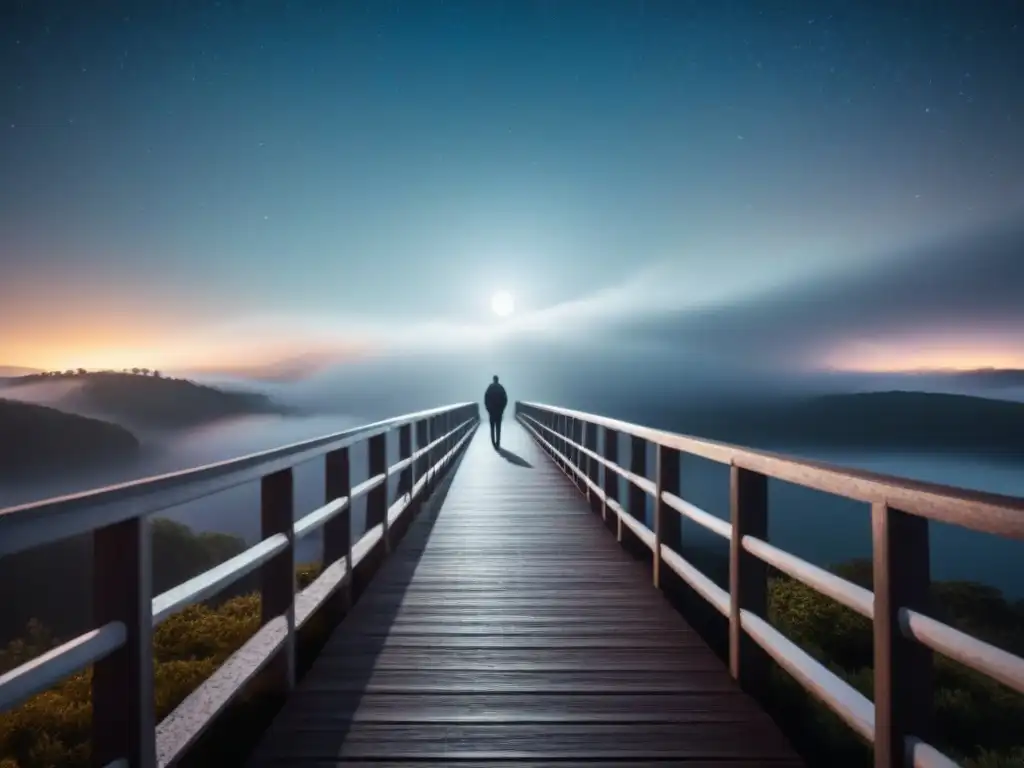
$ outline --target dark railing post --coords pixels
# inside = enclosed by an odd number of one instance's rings
[[[331,598],[328,608],[332,616],[332,622],[339,620],[350,607],[352,599],[352,579],[351,492],[351,480],[349,447],[343,447],[325,454],[325,502],[329,503],[341,498],[349,497],[348,505],[324,524],[322,567],[325,569],[344,557],[349,577]]]
[[[436,447],[432,447],[427,453],[426,467],[427,465],[427,493],[430,494],[436,484],[436,480],[432,471],[438,455],[438,451]],[[428,435],[428,444],[432,444],[438,437],[437,428],[437,416],[431,416],[426,419],[426,427]]]
[[[412,454],[412,423],[407,423],[398,427],[398,437],[399,461],[410,460],[408,464],[399,471],[396,492],[396,502],[401,501],[403,505],[400,517],[396,520],[397,530],[392,532],[392,544],[396,544],[400,540],[415,514],[414,503],[412,495],[413,470],[411,458]]]
[[[552,412],[546,412],[546,422],[551,431],[547,433],[548,440],[551,446],[550,453],[557,467],[561,461],[557,457],[557,453],[559,449],[559,434],[558,430],[559,424],[559,419],[558,415]]]
[[[588,421],[584,427],[584,446],[596,455],[598,448],[598,425]],[[587,463],[587,475],[595,488],[600,487],[600,465],[592,455],[586,455],[585,459]],[[597,495],[593,493],[590,486],[588,486],[587,493],[592,510],[596,513],[604,514],[603,505]]]
[[[569,474],[573,470],[570,470],[568,465],[569,451],[569,444],[567,440],[569,429],[569,418],[563,414],[559,414],[558,419],[558,433],[560,437],[558,441],[558,449],[564,458],[558,463],[562,465],[562,470],[565,474]]]
[[[675,552],[680,547],[681,533],[681,515],[664,501],[663,494],[667,492],[679,497],[680,487],[680,453],[676,450],[658,444],[656,463],[656,492],[654,529],[655,535],[655,547],[653,565],[653,581],[656,588],[664,588],[671,583],[674,572],[662,563],[662,546]]]
[[[261,627],[284,615],[287,627],[287,637],[282,647],[268,665],[267,674],[278,693],[287,694],[295,685],[295,620],[294,605],[295,583],[294,540],[293,530],[294,514],[293,471],[289,468],[264,476],[261,481],[261,530],[263,540],[278,534],[284,534],[288,539],[287,547],[261,567]]]
[[[557,467],[561,465],[561,460],[557,457],[561,449],[560,438],[560,415],[556,413],[550,413],[548,421],[552,431],[547,434],[552,447],[552,457]]]
[[[99,628],[111,622],[122,622],[126,631],[125,644],[115,652],[94,664],[92,679],[92,742],[94,765],[102,766],[123,758],[131,768],[149,768],[156,765],[152,632],[152,591],[151,534],[146,518],[134,518],[96,530],[93,536],[93,586],[94,620]]]
[[[730,469],[730,500],[732,528],[729,569],[731,608],[729,626],[729,654],[731,674],[744,689],[753,692],[763,691],[769,669],[767,656],[742,629],[741,614],[744,610],[764,618],[767,613],[767,565],[742,547],[742,540],[747,534],[766,541],[768,529],[767,478],[763,475],[731,464]]]
[[[914,736],[926,741],[931,737],[930,726],[933,693],[932,668],[934,655],[928,648],[905,637],[901,631],[899,612],[902,607],[923,612],[928,612],[930,581],[929,520],[890,507],[884,503],[875,503],[872,509],[874,616],[874,687],[875,721],[874,764],[879,768],[904,768],[911,765],[906,746],[907,737]]]
[[[428,421],[425,419],[420,419],[415,424],[415,444],[416,451],[423,449],[429,444],[429,434]],[[425,454],[419,457],[414,463],[414,472],[413,481],[414,485],[424,479],[429,465],[429,457]],[[421,499],[425,498],[428,490],[426,487],[421,490]]]
[[[572,438],[578,446],[583,443],[583,429],[584,423],[578,418],[572,419]],[[574,464],[581,474],[585,470],[583,460],[583,455],[579,447],[573,447],[572,452],[573,460]],[[586,492],[586,485],[582,480],[579,474],[574,473],[574,481],[582,491]]]
[[[444,433],[442,429],[441,416],[432,416],[430,419],[430,440],[439,440]],[[430,455],[430,466],[433,468],[444,454],[444,444],[439,441]],[[430,483],[433,487],[437,485],[437,470],[436,468],[430,478]]]
[[[647,494],[641,487],[631,482],[628,486],[628,513],[636,520],[646,526],[646,516]],[[630,472],[639,477],[646,478],[647,472],[646,450],[647,442],[642,438],[635,436],[631,436],[630,459]],[[646,547],[642,546],[638,548],[638,552],[642,552]]]
[[[405,424],[399,427],[399,460],[404,460],[409,459],[412,455],[412,424]],[[411,497],[413,472],[411,460],[408,465],[402,469],[399,475],[397,495],[401,498],[408,493]]]
[[[603,466],[604,478],[604,489],[606,501],[602,510],[602,517],[607,525],[609,522],[609,512],[614,516],[616,533],[618,541],[622,540],[622,528],[621,519],[609,509],[608,501],[619,501],[619,475],[607,466]],[[618,464],[618,432],[604,427],[604,459],[613,464]]]
[[[566,472],[570,480],[575,484],[578,480],[576,474],[573,470],[576,464],[575,457],[575,449],[572,444],[576,420],[570,416],[566,416],[564,423],[564,443],[565,447],[564,451],[566,458]]]
[[[366,512],[366,527],[368,531],[378,524],[383,526],[382,535],[383,548],[385,552],[390,551],[390,547],[387,515],[388,499],[387,476],[387,431],[368,438],[368,471],[371,478],[384,474],[385,478],[384,482],[375,487],[367,493]]]
[[[450,434],[452,423],[451,412],[446,412],[441,415],[441,433],[445,436],[442,445],[442,457],[447,455],[452,446],[452,440]],[[447,466],[447,460],[444,465]]]

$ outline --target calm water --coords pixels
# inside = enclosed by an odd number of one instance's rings
[[[140,435],[143,445],[142,458],[131,466],[38,484],[22,485],[0,485],[0,507],[12,505],[217,462],[353,428],[370,420],[356,417],[332,416],[307,418],[260,416],[217,423],[172,435]],[[184,523],[197,530],[231,533],[253,543],[259,539],[259,483],[251,482],[156,514]],[[298,466],[295,473],[296,517],[303,516],[324,502],[324,472],[321,458]],[[360,445],[352,450],[352,475],[357,481],[367,474],[365,445]],[[312,536],[299,544],[300,559],[318,557],[319,538]],[[358,503],[353,511],[353,526],[361,533],[364,525],[363,506]],[[392,451],[397,458],[397,445]]]
[[[166,438],[144,437],[144,458],[130,468],[32,486],[0,486],[0,507],[8,505],[218,461],[358,426],[367,420],[352,416],[304,418],[254,417],[209,426]],[[822,566],[851,558],[870,556],[870,520],[868,506],[774,481],[770,485],[770,539],[789,551]],[[963,579],[980,581],[996,586],[1013,598],[1024,598],[1024,544],[935,523],[932,528],[933,576],[938,579]],[[1024,470],[971,457],[821,452],[813,457],[833,463],[919,479],[1024,497]],[[197,529],[231,533],[252,542],[259,537],[259,484],[251,483],[159,513]],[[728,518],[728,469],[700,459],[686,459],[682,471],[683,497],[719,517]],[[323,462],[314,460],[296,468],[296,516],[302,516],[323,502]],[[695,524],[684,523],[684,539],[711,552],[725,552],[721,541]],[[367,476],[365,447],[359,446],[352,453],[352,474],[355,482]],[[313,536],[300,544],[299,559],[318,557],[319,540]],[[353,511],[353,528],[357,535],[364,530],[364,507],[358,503]],[[620,448],[623,463],[628,461],[628,444]],[[393,462],[397,457],[397,446],[391,446]]]
[[[822,567],[853,558],[869,558],[871,554],[870,510],[868,505],[772,480],[769,484],[769,538],[778,546]],[[832,451],[814,453],[810,458],[835,464],[925,481],[1016,496],[1024,496],[1024,465],[1015,467],[972,456],[930,455],[906,453],[892,454]],[[935,522],[930,526],[933,579],[978,581],[995,586],[1014,599],[1024,598],[1024,542],[1013,541]],[[702,459],[684,457],[681,475],[682,496],[692,503],[724,519],[728,519],[728,468]],[[683,540],[705,551],[725,555],[727,550],[722,540],[694,523],[684,522]]]

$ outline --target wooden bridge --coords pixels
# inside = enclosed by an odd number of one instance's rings
[[[775,662],[874,747],[876,766],[954,766],[929,743],[932,651],[940,652],[1024,693],[1024,660],[928,617],[930,519],[1024,540],[1024,502],[856,472],[682,436],[589,414],[537,404],[516,403],[516,421],[499,453],[479,431],[478,406],[463,404],[422,412],[239,459],[0,512],[0,556],[92,531],[95,629],[0,677],[0,710],[10,709],[69,675],[92,665],[94,765],[146,767],[178,764],[256,678],[284,703],[250,755],[236,757],[253,765],[645,765],[797,766],[803,763],[754,697]],[[159,724],[153,722],[153,625],[256,571],[260,577],[262,628]],[[261,541],[243,553],[163,594],[152,595],[147,515],[254,480],[261,482]],[[873,535],[874,593],[772,546],[767,539],[769,477],[870,503]],[[784,637],[766,618],[768,568],[783,572],[874,621],[875,701],[868,700]],[[681,455],[697,455],[730,466],[731,520],[720,519],[686,501],[679,483]],[[723,590],[680,555],[680,522],[684,517],[725,538],[730,546],[729,591]],[[729,621],[728,665],[722,663],[667,599],[681,592],[702,597]],[[300,516],[294,508],[293,467],[314,458],[324,461],[325,504]],[[295,541],[320,530],[323,538],[322,572],[312,584],[296,592]],[[314,616],[334,627],[317,658],[298,681],[296,637]],[[366,448],[367,478],[352,484],[352,452]],[[365,505],[366,527],[353,536],[350,516],[356,505]],[[619,463],[619,448],[628,440],[628,469]]]

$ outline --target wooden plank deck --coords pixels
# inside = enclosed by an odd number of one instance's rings
[[[735,686],[723,664],[651,584],[649,572],[624,552],[575,489],[518,424],[509,419],[503,441],[514,454],[503,456],[492,449],[485,424],[474,436],[439,510],[424,509],[286,704],[251,759],[252,766],[543,765],[632,765],[676,763],[741,768],[802,765],[768,716]]]

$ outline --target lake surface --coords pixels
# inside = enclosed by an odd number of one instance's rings
[[[871,526],[869,505],[777,481],[769,480],[769,539],[780,548],[822,567],[852,559],[871,557]],[[1024,463],[1015,466],[975,456],[939,455],[907,453],[874,453],[859,451],[803,451],[799,455],[831,464],[948,485],[1015,496],[1024,496]],[[930,523],[932,579],[940,580],[972,580],[995,586],[1014,599],[1024,598],[1024,542],[1014,541],[940,523]],[[729,520],[729,468],[703,459],[684,457],[681,472],[682,497],[722,519]],[[683,542],[723,558],[728,550],[723,540],[692,522],[684,521]],[[648,524],[653,520],[652,509],[648,508]]]
[[[0,485],[0,507],[9,506],[218,462],[358,427],[370,421],[356,416],[290,417],[277,416],[253,416],[213,424],[172,434],[139,434],[143,447],[140,460],[128,466],[40,483]],[[217,531],[239,536],[252,544],[260,537],[259,482],[252,482],[159,512],[158,516],[181,522],[199,531]],[[299,465],[295,471],[295,494],[296,516],[300,517],[324,503],[323,458]],[[367,475],[365,445],[359,445],[351,452],[352,476],[357,481]],[[312,559],[319,556],[319,538],[300,541],[298,553],[301,559]],[[353,512],[353,524],[362,532],[364,505],[357,504]],[[397,459],[397,446],[392,446],[392,454]]]
[[[228,459],[356,427],[368,421],[357,416],[331,416],[308,418],[261,416],[224,422],[170,436],[143,435],[143,458],[131,467],[40,484],[0,486],[0,507]],[[866,505],[771,480],[769,484],[770,539],[779,546],[822,567],[856,557],[871,557],[870,513]],[[831,451],[814,453],[812,459],[922,480],[1024,497],[1024,469],[971,456],[900,454]],[[932,578],[981,581],[999,588],[1012,598],[1024,598],[1024,544],[940,524],[932,524]],[[253,543],[259,538],[259,484],[254,482],[158,513],[197,529],[230,533]],[[693,504],[728,520],[728,468],[700,459],[686,457],[681,473],[682,495]],[[324,502],[322,458],[296,468],[296,516],[304,515]],[[724,542],[695,524],[684,521],[683,537],[687,544],[717,555],[725,554]],[[360,481],[367,474],[365,445],[352,450],[352,482]],[[310,560],[319,556],[319,537],[313,536],[299,544],[299,560]],[[364,504],[356,503],[352,517],[355,536],[364,530]],[[622,464],[628,463],[629,445],[624,440],[620,450]],[[397,460],[397,445],[390,445],[391,461]]]

